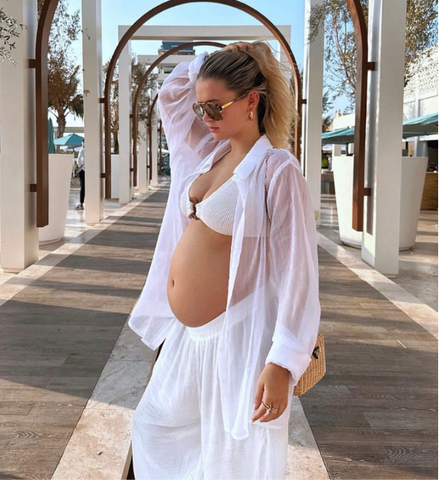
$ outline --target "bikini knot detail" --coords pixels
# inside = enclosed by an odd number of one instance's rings
[[[195,197],[189,197],[189,201],[190,200],[192,204],[191,206],[193,210],[187,217],[197,220],[201,219],[197,216],[197,213],[196,204],[201,202]]]

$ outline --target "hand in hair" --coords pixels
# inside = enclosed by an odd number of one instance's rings
[[[227,45],[220,50],[218,51],[233,50],[231,51],[236,52],[239,50],[243,50],[245,51],[254,48],[254,47],[253,43],[240,41],[238,42],[234,42]]]

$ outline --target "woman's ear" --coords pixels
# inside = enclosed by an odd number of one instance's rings
[[[249,92],[248,97],[248,107],[251,109],[253,109],[258,106],[260,97],[259,93],[255,90],[253,90]]]

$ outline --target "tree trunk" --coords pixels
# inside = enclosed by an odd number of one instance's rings
[[[112,132],[113,142],[113,153],[115,154],[119,154],[119,145],[118,136],[118,132]]]
[[[58,133],[58,137],[62,137],[64,134],[66,126],[66,118],[63,110],[58,110],[57,108],[57,119]],[[60,153],[60,147],[56,146],[57,153]]]

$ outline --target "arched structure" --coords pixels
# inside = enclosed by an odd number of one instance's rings
[[[103,175],[105,179],[105,197],[109,199],[111,188],[111,178],[110,125],[110,93],[111,81],[116,65],[116,63],[123,49],[127,44],[130,39],[143,24],[160,13],[174,7],[190,3],[216,3],[232,7],[240,10],[252,16],[258,20],[274,35],[275,39],[279,41],[290,63],[293,73],[295,89],[299,94],[296,99],[296,103],[299,117],[295,124],[294,139],[294,153],[299,159],[300,155],[301,113],[303,100],[301,94],[302,91],[300,73],[291,49],[288,43],[277,27],[258,11],[247,5],[236,0],[170,0],[152,9],[138,19],[127,31],[119,42],[110,61],[106,77],[103,102],[104,102],[104,117],[105,125],[104,129],[105,143],[105,174]]]
[[[49,224],[49,195],[48,138],[48,123],[47,119],[48,113],[48,45],[51,26],[52,22],[59,0],[45,0],[41,11],[37,29],[35,59],[29,62],[30,68],[35,68],[36,82],[35,81],[36,95],[36,164],[37,183],[30,186],[32,192],[37,192],[37,227],[43,227]]]
[[[29,66],[36,69],[36,132],[37,184],[30,184],[30,190],[37,193],[37,227],[42,227],[48,224],[49,211],[47,131],[47,107],[48,103],[47,80],[47,51],[51,24],[59,0],[45,0],[41,11],[38,28],[35,60],[30,60]],[[367,83],[367,71],[374,68],[374,64],[367,61],[367,30],[360,0],[346,0],[352,18],[357,48],[356,122],[354,144],[354,183],[353,206],[353,228],[358,231],[363,230],[363,206],[364,196],[370,195],[370,189],[364,188],[365,152]],[[101,100],[104,104],[105,134],[105,173],[100,175],[105,178],[105,197],[109,199],[111,190],[110,113],[110,83],[118,59],[124,47],[139,27],[158,14],[171,8],[189,3],[216,3],[236,8],[249,14],[264,24],[281,44],[289,60],[294,72],[294,82],[297,93],[297,108],[300,114],[302,105],[300,76],[292,53],[286,40],[269,20],[253,8],[236,0],[170,0],[150,10],[139,18],[124,35],[117,46],[110,62],[105,84],[104,98]],[[295,128],[295,154],[299,159],[301,126],[299,121]]]
[[[356,95],[356,115],[354,137],[354,164],[353,187],[353,205],[352,228],[357,231],[363,231],[363,218],[364,196],[371,196],[371,188],[364,188],[365,172],[365,153],[366,131],[367,86],[367,73],[369,69],[375,69],[374,63],[368,63],[368,51],[367,28],[360,0],[346,0],[354,26],[355,37],[357,52],[357,72]]]
[[[166,52],[155,60],[146,71],[139,83],[133,99],[132,112],[132,135],[133,169],[133,183],[135,187],[137,184],[137,147],[138,125],[137,107],[141,94],[141,92],[149,76],[152,72],[154,68],[164,61],[168,57],[182,49],[191,46],[213,46],[221,48],[226,45],[218,42],[199,41],[195,42],[190,42],[177,46]]]

